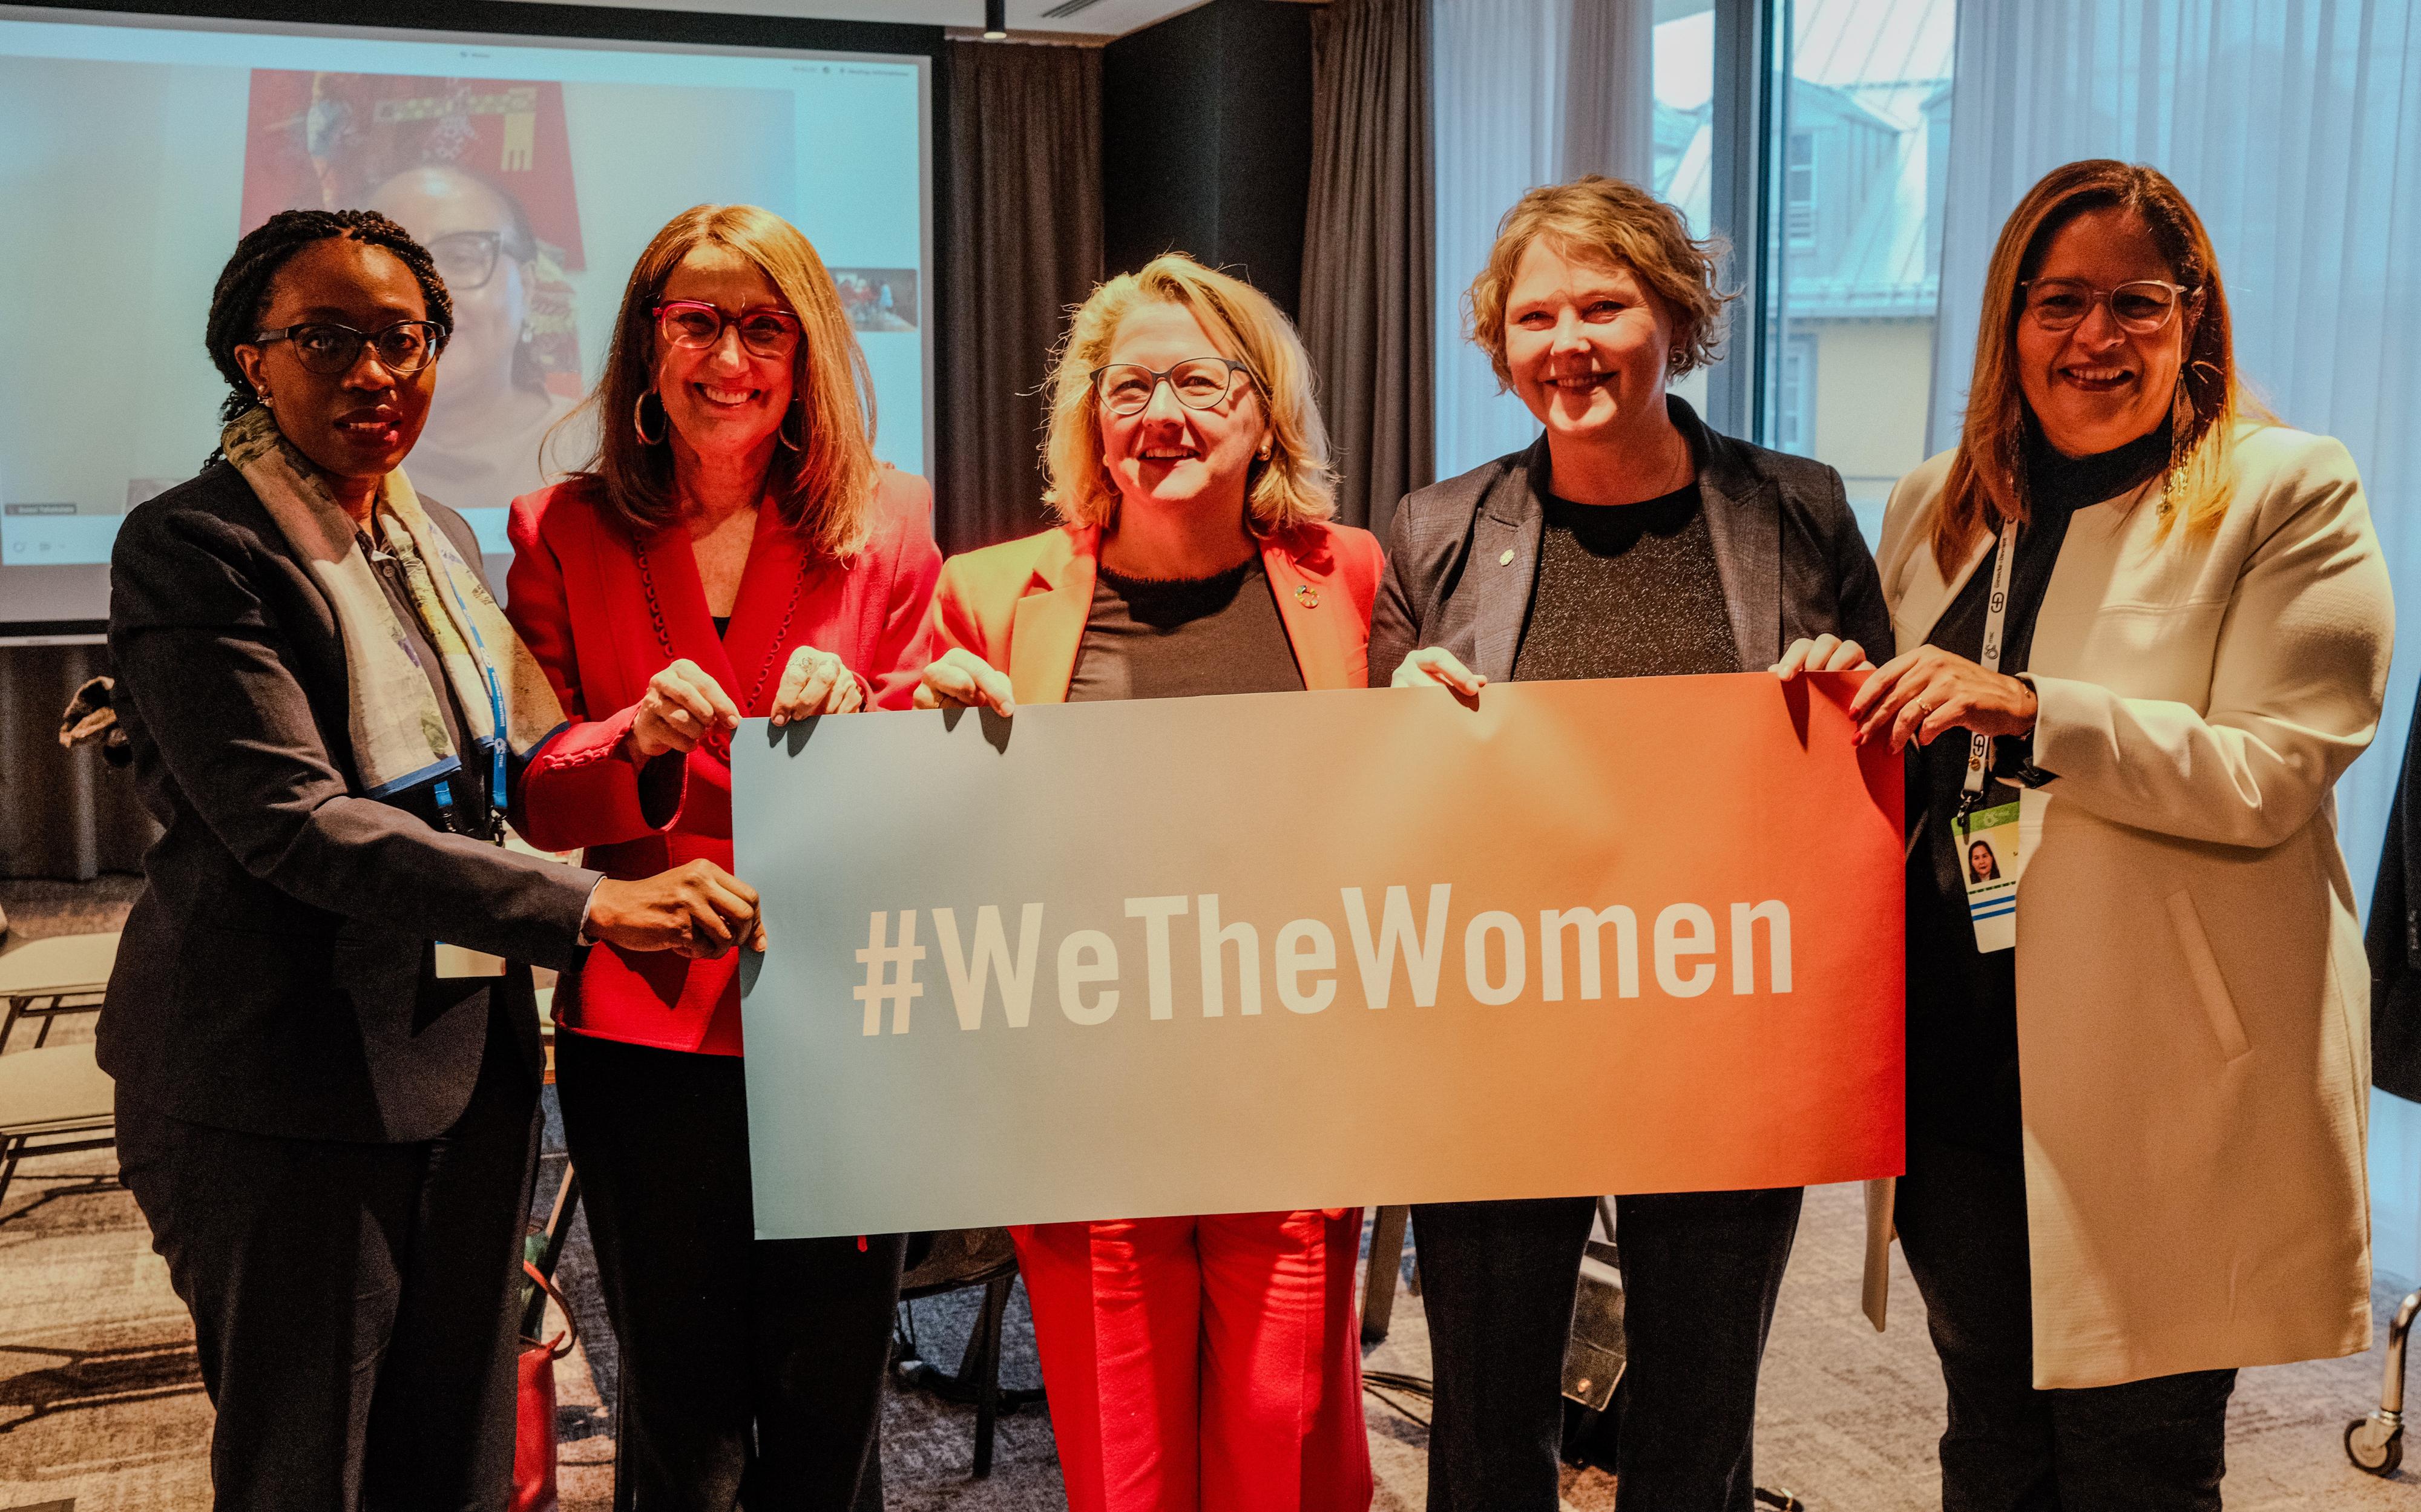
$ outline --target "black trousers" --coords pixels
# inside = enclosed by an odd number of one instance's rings
[[[221,1511],[490,1512],[507,1505],[514,1448],[514,1363],[521,1237],[535,1151],[538,1082],[508,1037],[492,1029],[475,1090],[461,1117],[439,1138],[416,1144],[359,1144],[275,1138],[186,1123],[121,1095],[116,1106],[120,1173],[152,1228],[154,1244],[195,1320],[201,1373],[217,1415],[211,1446],[214,1505]]]
[[[657,1050],[564,1033],[557,1036],[557,1082],[570,1158],[582,1179],[606,1304],[621,1351],[615,1504],[617,1512],[802,1509],[831,1512],[881,1504],[876,1441],[905,1236],[770,1241],[754,1239],[742,1061],[738,1058]]]
[[[1951,1145],[1911,1131],[1907,1173],[1898,1183],[1895,1215],[1901,1247],[1928,1309],[1928,1327],[1941,1361],[1947,1395],[1947,1425],[1940,1444],[1945,1512],[2219,1512],[2225,1466],[2225,1423],[2235,1370],[2201,1371],[2090,1389],[2036,1390],[2032,1383],[2031,1283],[2023,1170],[2020,1160]]]
[[[1617,1504],[1627,1512],[1744,1512],[1753,1506],[1752,1452],[1757,1382],[1767,1335],[1804,1196],[1795,1189],[1617,1197],[1629,1351],[1617,1458]],[[1415,1206],[1416,1257],[1429,1325],[1435,1394],[1429,1454],[1429,1505],[1434,1512],[1549,1512],[1557,1506],[1561,1366],[1595,1198]]]

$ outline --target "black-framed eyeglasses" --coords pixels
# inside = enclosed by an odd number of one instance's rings
[[[2180,304],[2199,291],[2195,288],[2161,280],[2132,280],[2106,290],[2079,279],[2035,279],[2020,284],[2025,312],[2037,326],[2051,333],[2072,329],[2085,320],[2096,304],[2107,304],[2116,321],[2123,330],[2139,335],[2154,334],[2169,325]]]
[[[466,292],[483,288],[493,277],[505,259],[505,233],[498,231],[461,231],[434,238],[427,245],[439,273],[450,291]],[[524,260],[516,253],[515,260]]]
[[[1161,382],[1166,382],[1181,405],[1198,411],[1211,410],[1229,397],[1237,373],[1257,383],[1250,368],[1241,361],[1224,357],[1198,357],[1179,363],[1167,369],[1156,371],[1136,364],[1112,364],[1093,370],[1090,381],[1103,411],[1117,416],[1132,415],[1148,408]]]
[[[732,315],[706,301],[683,300],[660,303],[651,311],[661,335],[669,345],[689,350],[707,350],[716,345],[726,326],[737,328],[742,345],[755,356],[781,359],[793,353],[804,333],[798,317],[789,310],[773,306],[752,306]]]
[[[265,345],[282,340],[291,342],[297,361],[308,371],[326,377],[351,372],[367,346],[373,351],[381,366],[396,376],[412,376],[435,361],[445,340],[443,327],[427,320],[402,320],[370,333],[335,322],[301,322],[283,328],[258,331],[250,338],[253,344]]]

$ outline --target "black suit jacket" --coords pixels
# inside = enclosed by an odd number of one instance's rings
[[[527,965],[500,979],[438,979],[432,969],[435,939],[558,969],[571,964],[587,892],[599,876],[443,832],[402,809],[362,796],[350,748],[347,668],[331,602],[238,472],[220,461],[128,514],[113,550],[109,640],[139,788],[164,833],[145,857],[147,886],[130,912],[97,1032],[99,1059],[125,1097],[188,1122],[286,1137],[394,1143],[432,1138],[461,1115],[478,1072],[492,1012],[504,1014],[534,1081],[540,1062]],[[432,503],[428,510],[475,565],[478,546],[459,514]]]
[[[2372,1065],[2374,1084],[2398,1097],[2421,1101],[2421,835],[2414,829],[2421,821],[2421,716],[2413,719],[2381,855],[2381,863],[2370,905],[2366,943],[2372,974]]]
[[[1742,443],[1709,429],[1684,401],[1668,396],[1668,412],[1694,452],[1702,500],[1742,670],[1765,669],[1795,639],[1829,632],[1858,641],[1879,663],[1893,652],[1892,629],[1876,566],[1846,501],[1839,474],[1825,464]],[[1492,681],[1509,678],[1525,631],[1537,580],[1550,471],[1544,436],[1532,446],[1415,492],[1401,501],[1393,519],[1385,576],[1373,611],[1369,653],[1370,683],[1385,687],[1404,657],[1421,647],[1441,646]]]

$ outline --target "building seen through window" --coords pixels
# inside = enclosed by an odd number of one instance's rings
[[[1926,456],[1952,89],[1954,0],[1801,0],[1790,8],[1794,41],[1786,102],[1782,303],[1776,326],[1780,349],[1768,370],[1777,375],[1772,445],[1825,460],[1842,473],[1849,497],[1870,538],[1876,538],[1890,488]]]

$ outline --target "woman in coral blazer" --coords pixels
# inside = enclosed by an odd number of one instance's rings
[[[1098,288],[1076,317],[1059,361],[1046,460],[1062,527],[951,559],[932,606],[937,660],[915,695],[920,706],[1074,701],[1365,686],[1368,622],[1382,556],[1368,532],[1327,523],[1334,491],[1303,350],[1286,318],[1251,288],[1173,253]],[[1371,1497],[1351,1289],[1361,1231],[1359,1210],[1310,1210],[1023,1225],[1012,1229],[1029,1294],[1069,1503],[1073,1512],[1195,1512],[1210,1507],[1277,1512],[1361,1512]]]
[[[509,615],[554,682],[572,725],[534,763],[527,781],[528,838],[547,849],[586,848],[588,865],[615,877],[651,874],[676,856],[732,864],[729,736],[742,715],[786,719],[906,703],[924,658],[924,616],[939,565],[923,483],[876,465],[852,369],[857,350],[832,279],[800,232],[767,211],[748,207],[697,207],[664,227],[634,269],[600,387],[601,449],[588,473],[515,503]],[[667,969],[606,943],[557,989],[558,1079],[570,1152],[583,1178],[607,1303],[628,1368],[620,1404],[617,1504],[728,1510],[746,1483],[752,1504],[844,1508],[880,1475],[869,1464],[899,1270],[902,1238],[757,1241],[752,1218],[736,952]]]

